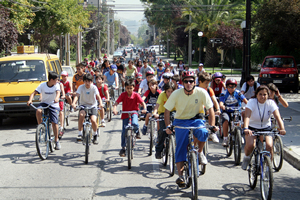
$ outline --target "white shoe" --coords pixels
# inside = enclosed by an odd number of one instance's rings
[[[199,160],[200,164],[205,165],[208,163],[207,159],[203,153],[202,151],[199,155]]]
[[[250,162],[250,156],[244,156],[243,161],[241,167],[243,170],[246,170]]]
[[[241,138],[241,143],[244,144],[245,142],[244,137]]]
[[[223,145],[225,147],[227,147],[229,143],[229,142],[228,138],[224,139],[223,140],[222,146]]]
[[[219,143],[219,140],[216,134],[217,133],[213,133],[209,135],[209,139],[210,137],[214,143]]]

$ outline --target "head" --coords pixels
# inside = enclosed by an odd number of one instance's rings
[[[170,73],[171,71],[169,67],[166,67],[164,73]]]
[[[199,73],[198,75],[199,87],[207,89],[209,85],[209,83],[210,83],[212,79],[210,74],[206,72],[202,72],[204,73]]]
[[[89,73],[88,73],[84,75],[83,78],[84,83],[86,88],[89,89],[91,86],[93,82],[93,77],[94,79],[93,75],[92,75]]]
[[[158,84],[156,80],[155,79],[151,79],[148,83],[148,86],[151,91],[151,92],[155,92],[158,88]]]
[[[84,62],[82,62],[76,65],[76,67],[77,73],[81,75],[83,73],[85,66],[86,68],[86,63]]]
[[[164,64],[160,63],[158,65],[159,70],[162,70],[163,69],[163,65]]]
[[[113,64],[113,65],[110,66],[110,74],[112,74],[116,72],[117,70],[117,66]]]
[[[130,95],[134,92],[133,91],[135,86],[134,79],[128,79],[125,83],[125,89],[129,96]]]
[[[268,99],[270,95],[270,91],[268,87],[265,85],[261,85],[256,89],[255,94],[255,96],[253,97],[257,98],[258,102],[263,104],[264,103],[265,103],[267,99]]]
[[[278,91],[278,89],[276,85],[272,83],[270,83],[266,86],[269,88],[269,94],[270,98],[274,99],[275,95]]]
[[[180,59],[179,64],[183,64],[183,61],[181,60]]]
[[[139,66],[142,66],[142,62],[140,61],[139,60],[137,65]]]
[[[108,60],[104,60],[104,63],[103,64],[107,67],[109,67],[109,63],[110,64]]]
[[[189,66],[186,66],[184,67],[187,72],[189,70]]]
[[[169,97],[174,90],[176,90],[176,88],[175,84],[171,81],[167,83],[164,85],[164,90],[166,94],[167,98],[169,98]]]
[[[61,75],[63,82],[66,82],[68,77],[68,73],[66,71],[62,71],[61,74]]]
[[[91,71],[92,71],[92,65],[88,65],[88,70]]]
[[[225,82],[226,80],[226,75],[222,75],[222,81]]]
[[[116,62],[117,60],[116,56],[115,58],[114,56],[113,61]]]
[[[104,76],[102,75],[97,75],[96,78],[96,82],[99,87],[103,82],[104,78]]]
[[[141,82],[142,80],[142,74],[141,73],[137,73],[136,76],[136,78],[137,82]]]
[[[213,76],[213,80],[218,86],[222,80],[222,75],[223,77],[222,73],[218,72],[216,72]]]
[[[203,69],[203,64],[201,63],[199,63],[198,68],[200,71]]]
[[[152,65],[152,61],[149,60],[148,64],[151,66]]]
[[[95,71],[95,76],[100,75],[100,71],[101,70],[97,69]]]
[[[48,74],[48,82],[49,86],[52,86],[56,84],[59,78],[59,76],[56,72],[52,71],[49,71]]]
[[[132,67],[133,65],[133,61],[131,60],[128,61],[128,66]]]
[[[143,62],[144,67],[146,68],[148,64],[148,61],[145,59]]]
[[[119,66],[120,66],[120,61],[116,61],[116,65]]]
[[[167,73],[165,72],[162,76],[163,80],[165,84],[169,82],[173,75],[174,74],[172,74],[168,72]]]
[[[155,78],[154,77],[154,73],[152,71],[147,71],[146,73],[146,77],[148,83],[151,79]]]
[[[195,87],[195,76],[193,71],[184,71],[182,74],[182,78],[184,89],[187,93],[188,92],[194,91],[193,90]]]
[[[253,76],[251,75],[250,75],[246,77],[246,81],[249,86],[252,87],[254,85],[254,81],[255,81]]]
[[[227,80],[226,83],[226,87],[229,93],[232,94],[235,90],[237,86],[237,81],[234,79],[231,78]]]
[[[175,86],[177,87],[177,85],[180,80],[180,76],[178,74],[174,74],[176,75],[173,75],[171,79]]]

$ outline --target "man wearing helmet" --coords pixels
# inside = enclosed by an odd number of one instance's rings
[[[223,77],[222,73],[218,72],[217,72],[213,75],[212,79],[213,78],[211,85],[211,89],[212,88],[214,92],[216,97],[219,97],[222,92],[223,88],[225,91],[226,89],[224,82],[222,82],[222,77]]]
[[[170,125],[170,111],[174,109],[176,110],[175,119],[173,125],[183,126],[187,127],[191,126],[196,127],[205,126],[205,119],[203,114],[199,114],[203,111],[204,106],[208,110],[209,116],[209,123],[214,131],[218,130],[215,126],[215,117],[213,108],[213,104],[210,97],[207,92],[202,88],[195,87],[195,77],[193,71],[186,71],[182,73],[182,79],[184,88],[176,90],[171,94],[164,106],[165,110],[164,116],[167,135],[172,133]],[[189,130],[185,129],[181,129],[175,128],[176,146],[175,159],[179,177],[176,181],[179,187],[185,187],[186,185],[183,176],[182,168],[186,159],[188,140]],[[196,140],[198,144],[200,156],[200,164],[207,164],[207,160],[202,151],[206,140],[208,136],[208,132],[205,127],[200,129],[194,129],[194,136],[199,140]]]
[[[220,100],[220,107],[223,111],[222,114],[223,134],[224,136],[222,145],[227,148],[229,140],[228,139],[228,125],[230,120],[229,113],[234,112],[231,110],[226,110],[226,107],[241,107],[241,102],[243,102],[246,104],[247,104],[247,100],[243,94],[240,91],[236,90],[237,85],[237,81],[234,79],[228,79],[226,82],[226,86],[227,90],[225,91],[224,95],[222,94],[219,100]]]

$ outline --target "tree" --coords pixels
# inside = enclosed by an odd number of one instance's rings
[[[1,5],[0,6],[0,53],[4,51],[8,51],[10,52],[13,47],[17,44],[18,34],[17,30],[13,22],[10,21],[9,16],[10,13],[6,8]]]

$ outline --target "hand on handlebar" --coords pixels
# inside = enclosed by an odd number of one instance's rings
[[[245,129],[244,131],[245,135],[247,135],[252,136],[253,134],[251,130],[249,129]]]
[[[27,106],[31,106],[29,105],[32,104],[32,101],[28,101],[27,104]]]
[[[159,118],[159,115],[158,114],[154,114],[153,117],[157,119]]]
[[[285,135],[286,134],[286,130],[280,130],[279,133],[281,135]]]

